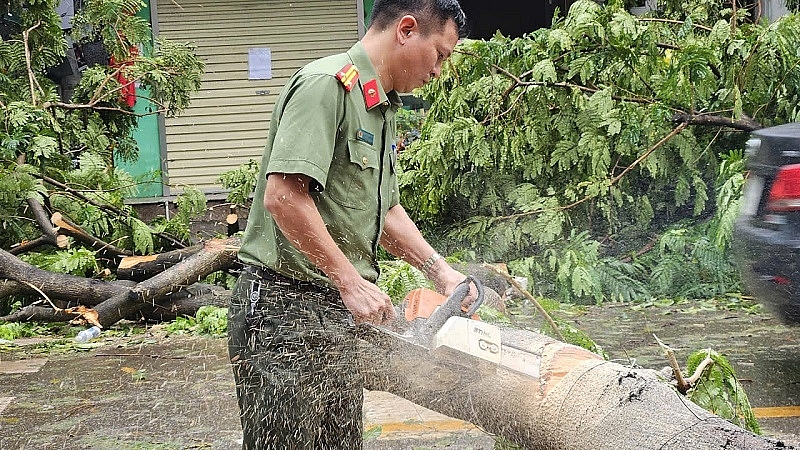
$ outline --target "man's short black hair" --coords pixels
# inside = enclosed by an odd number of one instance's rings
[[[459,38],[465,38],[468,34],[465,14],[457,0],[376,0],[373,6],[370,22],[370,26],[382,30],[389,26],[395,21],[406,15],[414,16],[419,24],[423,34],[427,34],[433,31],[431,25],[443,26],[449,19],[454,22],[458,31]]]

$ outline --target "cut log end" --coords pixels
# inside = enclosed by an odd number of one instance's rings
[[[66,236],[60,234],[56,236],[56,246],[61,249],[67,249],[69,246],[69,238]]]

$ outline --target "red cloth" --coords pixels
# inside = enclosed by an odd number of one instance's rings
[[[136,90],[135,81],[127,79],[124,74],[124,67],[127,66],[132,65],[133,58],[138,55],[138,50],[135,46],[130,49],[130,59],[129,59],[118,64],[113,57],[110,57],[109,65],[112,67],[119,68],[116,77],[121,86],[120,93],[120,100],[132,108],[135,106],[136,100]]]

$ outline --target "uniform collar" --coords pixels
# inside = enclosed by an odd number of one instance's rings
[[[364,90],[364,84],[368,83],[375,79],[377,86],[377,91],[380,98],[379,102],[368,109],[381,105],[387,105],[391,103],[394,107],[402,107],[402,101],[396,91],[392,90],[387,94],[383,88],[377,73],[364,48],[360,41],[349,49],[347,53],[350,58],[352,63],[357,67],[359,74],[358,82],[363,96]]]

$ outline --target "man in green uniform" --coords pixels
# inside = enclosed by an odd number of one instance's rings
[[[289,80],[275,106],[252,207],[238,257],[246,265],[232,296],[229,317],[229,348],[236,384],[244,436],[243,449],[338,449],[361,448],[363,387],[357,363],[355,323],[386,324],[395,318],[389,297],[377,288],[378,267],[376,257],[379,245],[424,271],[441,293],[448,295],[465,277],[446,263],[426,241],[399,203],[394,140],[396,132],[394,115],[401,103],[397,92],[409,92],[439,75],[443,62],[450,56],[459,38],[465,36],[465,16],[456,0],[376,0],[368,32],[348,52],[320,59],[305,66]]]

